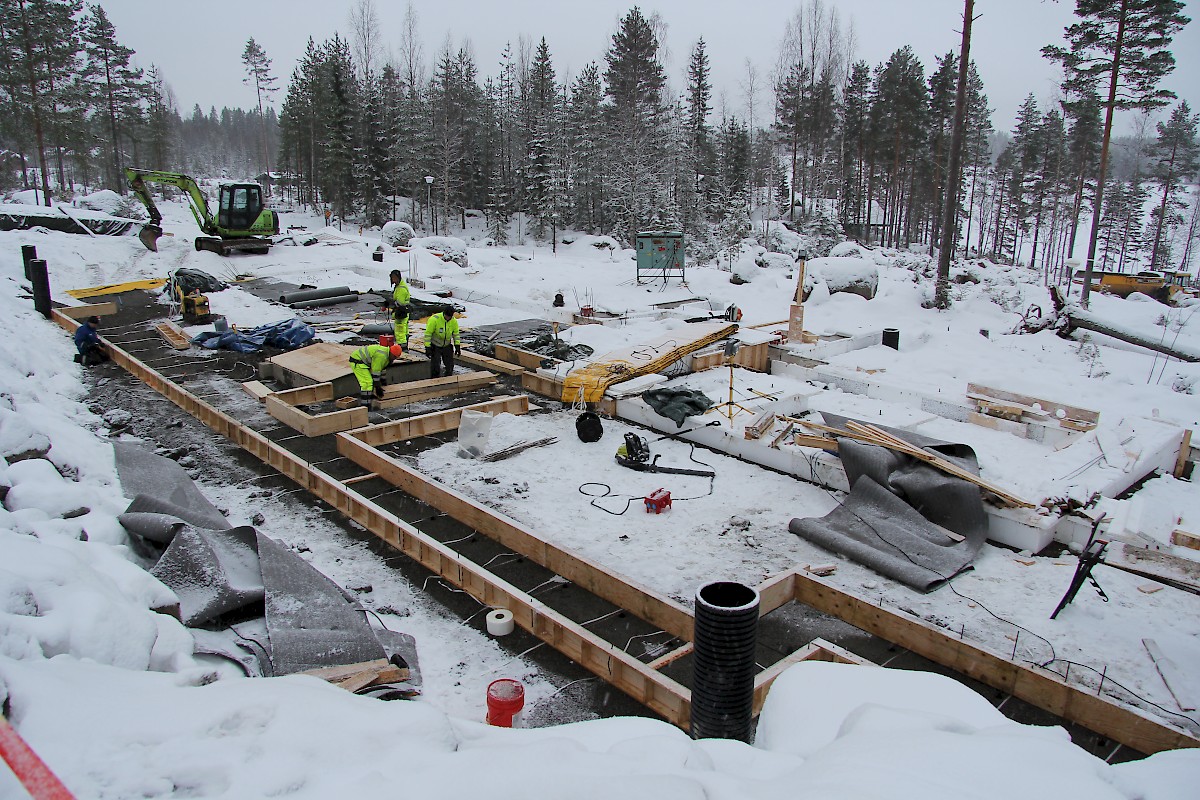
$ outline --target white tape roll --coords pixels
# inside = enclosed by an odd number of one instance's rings
[[[497,609],[488,613],[486,617],[486,628],[488,633],[493,636],[503,636],[512,633],[515,625],[512,612],[506,609]]]

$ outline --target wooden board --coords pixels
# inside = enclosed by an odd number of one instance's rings
[[[1179,529],[1175,529],[1170,536],[1170,540],[1172,544],[1195,550],[1200,550],[1200,535],[1195,534]]]
[[[260,381],[252,380],[241,384],[244,391],[252,397],[261,403],[267,395],[271,394],[272,390]]]
[[[1192,431],[1190,428],[1185,430],[1182,436],[1181,443],[1173,474],[1177,478],[1182,478],[1186,468],[1191,449]]]
[[[523,395],[502,397],[485,402],[366,427],[355,431],[352,435],[366,444],[377,447],[426,435],[431,435],[455,429],[459,426],[462,412],[466,410],[485,412],[492,414],[507,413],[518,415],[526,414],[530,409],[529,397]]]
[[[1197,684],[1194,679],[1189,679],[1177,663],[1169,657],[1153,639],[1146,638],[1141,641],[1149,654],[1165,684],[1175,700],[1181,711],[1187,712],[1196,710],[1200,702],[1194,690]],[[1190,674],[1195,675],[1194,669]]]
[[[63,306],[58,310],[66,316],[76,320],[84,319],[90,316],[97,316],[102,317],[108,315],[115,314],[118,309],[117,304],[112,302],[101,303],[75,306]]]
[[[358,347],[322,342],[275,356],[267,361],[271,364],[317,383],[331,382],[337,378],[351,374],[352,370],[349,357]]]
[[[498,342],[495,346],[496,358],[507,363],[520,366],[524,370],[535,370],[541,367],[542,362],[548,360],[556,364],[561,363],[558,359],[546,357],[536,353]]]
[[[1119,705],[1106,698],[1068,684],[1057,674],[1037,667],[1019,664],[979,646],[948,635],[931,624],[853,595],[804,573],[794,572],[795,600],[901,646],[929,659],[1012,695],[1144,753],[1151,754],[1164,750],[1200,746],[1200,740],[1186,731],[1159,721],[1138,710]]]
[[[318,402],[326,402],[334,399],[332,383],[320,383],[313,385],[275,392],[275,397],[282,402],[292,406],[298,406]]]
[[[1028,438],[1029,430],[1028,423],[1004,419],[975,411],[969,411],[967,421],[978,426],[1009,433],[1020,438]]]
[[[1127,544],[1114,542],[1105,551],[1103,564],[1140,576],[1150,578],[1200,595],[1200,563],[1194,560],[1181,558],[1166,552],[1148,549]]]
[[[751,344],[742,344],[731,360],[733,364],[753,371],[766,372],[769,362],[769,353],[770,341]],[[716,350],[709,352],[696,353],[691,356],[691,368],[693,372],[697,372],[724,366],[728,364],[730,360],[725,357],[723,350]]]
[[[524,372],[521,377],[522,387],[526,390],[542,396],[558,400],[562,399],[563,389],[563,380],[548,378],[533,372]]]
[[[364,406],[321,414],[311,415],[291,405],[279,397],[280,392],[266,396],[264,400],[267,412],[276,419],[310,438],[363,427],[369,424],[368,411]]]
[[[491,372],[478,371],[463,374],[386,386],[383,398],[376,401],[377,407],[382,409],[395,407],[425,400],[466,392],[496,383],[497,377]]]
[[[757,716],[761,711],[772,684],[786,669],[798,663],[809,660],[848,664],[869,665],[870,662],[846,650],[821,639],[816,639],[755,675],[752,705],[752,714]]]
[[[1048,414],[1051,418],[1058,419],[1058,412],[1062,411],[1066,419],[1092,427],[1098,423],[1099,412],[1063,404],[1043,399],[976,384],[968,383],[966,389],[968,397],[973,395],[995,401],[1007,401],[1011,404],[1026,407],[1030,411],[1034,411],[1034,405],[1039,406],[1042,412]]]
[[[512,376],[519,375],[525,371],[521,366],[464,349],[461,354],[455,356],[456,362]],[[423,344],[413,343],[412,352],[425,353]]]
[[[693,620],[690,611],[676,601],[638,584],[586,558],[551,543],[518,521],[491,509],[443,484],[438,483],[350,434],[338,434],[337,453],[348,458],[362,468],[377,474],[409,495],[425,503],[587,590],[643,619],[661,629],[688,641],[692,640]]]
[[[168,320],[164,320],[154,324],[154,328],[164,340],[172,347],[177,350],[187,350],[191,348],[191,343],[190,339],[187,335],[178,325]]]

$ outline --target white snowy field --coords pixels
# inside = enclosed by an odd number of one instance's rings
[[[617,314],[694,296],[743,307],[747,324],[783,321],[796,280],[782,268],[737,267],[754,280],[736,287],[716,268],[689,268],[687,288],[637,287],[627,252],[597,249],[587,236],[557,247],[472,248],[467,270],[423,253],[371,262],[375,237],[344,231],[348,243],[274,248],[270,256],[222,258],[193,250],[194,225],[184,207],[163,203],[169,232],[155,255],[134,239],[31,232],[0,232],[0,396],[0,455],[48,448],[47,456],[0,467],[0,486],[9,487],[0,514],[0,698],[13,725],[79,797],[322,797],[359,795],[633,797],[1009,797],[1191,798],[1200,775],[1200,751],[1164,753],[1139,762],[1112,767],[1071,745],[1064,731],[1013,724],[960,684],[931,675],[821,664],[795,666],[772,689],[755,746],[719,741],[693,742],[671,726],[644,719],[609,719],[534,730],[503,731],[482,726],[484,686],[495,676],[522,678],[531,704],[555,691],[532,667],[425,601],[377,558],[305,509],[272,500],[263,530],[290,545],[306,545],[311,562],[339,583],[368,581],[376,605],[413,610],[388,624],[417,636],[426,687],[420,701],[386,703],[356,697],[308,677],[244,680],[192,658],[189,631],[154,609],[170,603],[170,593],[137,565],[115,516],[125,508],[103,422],[88,409],[84,378],[67,335],[35,314],[22,286],[20,245],[35,244],[50,266],[53,291],[158,276],[183,265],[226,278],[245,274],[352,289],[385,288],[387,269],[415,261],[419,277],[449,288],[467,308],[465,326],[547,315],[555,292]],[[901,386],[960,394],[968,380],[1042,396],[1116,415],[1155,416],[1187,427],[1200,427],[1200,403],[1186,390],[1200,370],[1103,340],[1085,348],[1052,335],[1006,336],[1029,303],[1049,303],[1024,269],[973,267],[981,282],[958,285],[955,307],[946,313],[921,309],[930,282],[903,265],[919,258],[877,254],[881,289],[874,300],[816,290],[806,309],[806,329],[820,334],[900,328],[900,351],[872,348],[836,358],[836,364],[878,370]],[[568,545],[630,566],[630,574],[687,597],[700,582],[730,575],[748,580],[818,553],[776,527],[799,501],[821,514],[835,501],[823,490],[722,460],[721,473],[742,500],[713,507],[680,502],[675,512],[696,539],[674,540],[637,506],[622,518],[591,509],[574,484],[591,478],[575,453],[565,466],[548,449],[527,451],[509,465],[528,473],[569,472],[575,505],[561,533]],[[1103,604],[1088,587],[1054,624],[1046,619],[1070,577],[1071,558],[1016,562],[1008,551],[988,546],[957,589],[1054,642],[1059,657],[1107,666],[1109,677],[1168,708],[1176,709],[1138,640],[1150,636],[1184,654],[1200,650],[1196,598],[1169,588],[1147,596],[1136,589],[1144,580],[1103,568],[1096,572],[1114,602]],[[973,604],[942,592],[919,597],[842,561],[838,578],[856,592],[982,632],[991,624]],[[1098,297],[1095,313],[1196,348],[1200,341],[1194,310]],[[241,327],[276,321],[292,314],[233,288],[212,296],[213,309]],[[462,490],[492,486],[512,512],[548,519],[563,497],[533,485],[517,498],[510,484],[471,483],[464,474],[451,481]],[[563,333],[603,352],[653,335],[655,323],[633,322],[622,328],[581,327]],[[1179,517],[1196,507],[1193,484],[1160,477],[1149,488],[1163,513]],[[241,522],[265,502],[200,482],[203,490]],[[762,529],[720,535],[732,507]],[[601,481],[628,481],[610,470],[612,443],[606,433]],[[1044,644],[1021,637],[1021,656],[1042,661]],[[0,796],[22,796],[13,777],[0,768]],[[670,463],[687,464],[688,448],[671,442]],[[666,578],[654,571],[654,558],[671,567]]]

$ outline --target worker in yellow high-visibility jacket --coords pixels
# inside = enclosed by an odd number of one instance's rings
[[[392,295],[388,305],[391,311],[392,321],[396,343],[404,347],[408,346],[410,308],[411,293],[408,285],[404,280],[402,274],[399,270],[392,270],[389,276],[392,286]]]
[[[349,360],[360,387],[359,399],[362,405],[370,407],[372,396],[382,397],[386,379],[383,373],[394,360],[402,355],[402,347],[398,344],[391,345],[390,347],[371,343],[356,350],[351,355]]]
[[[458,321],[455,317],[455,308],[451,305],[446,305],[442,311],[431,316],[426,323],[424,338],[426,353],[430,360],[431,378],[453,375],[454,367],[454,354],[461,354],[461,341]]]

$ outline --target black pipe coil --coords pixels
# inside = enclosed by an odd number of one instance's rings
[[[749,742],[751,731],[755,667],[755,652],[760,600],[756,589],[733,582],[714,582],[701,587],[696,597],[690,732],[693,738],[724,738]]]
[[[320,289],[300,290],[280,295],[279,302],[290,305],[294,303],[318,299],[348,295],[353,293],[349,288],[345,286]]]

